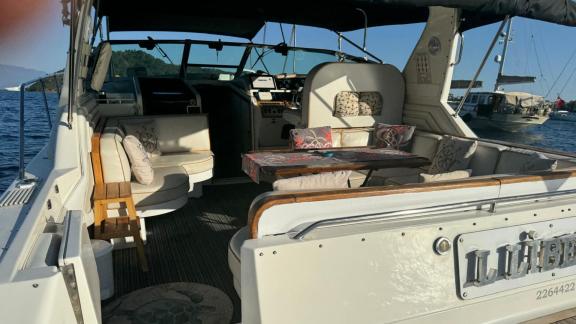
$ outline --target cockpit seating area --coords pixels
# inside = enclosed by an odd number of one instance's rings
[[[186,205],[190,197],[200,197],[202,193],[202,182],[212,178],[213,160],[213,155],[210,149],[210,143],[207,116],[200,115],[193,115],[171,116],[172,115],[110,118],[106,120],[100,139],[99,153],[101,157],[102,175],[104,184],[126,183],[130,185],[132,199],[140,219],[141,233],[142,238],[146,240],[146,231],[144,218],[169,213]],[[153,178],[150,183],[143,184],[134,179],[130,163],[122,141],[128,134],[138,137],[143,146],[153,150],[149,159],[153,172]],[[126,213],[125,208],[117,203],[106,204],[108,215],[121,216]]]

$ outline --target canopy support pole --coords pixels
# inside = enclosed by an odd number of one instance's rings
[[[454,113],[453,117],[458,117],[459,113],[463,107],[465,102],[478,78],[486,63],[505,25],[509,21],[510,17],[507,15],[500,25],[498,30],[495,35],[484,57],[473,78],[470,82],[463,97]]]

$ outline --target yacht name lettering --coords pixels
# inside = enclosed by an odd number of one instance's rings
[[[483,250],[475,250],[468,253],[469,259],[469,278],[464,287],[475,286],[479,287],[491,284],[499,280],[510,280],[523,277],[531,274],[549,271],[554,269],[570,267],[576,265],[576,234],[571,234],[549,239],[539,239],[520,242],[516,244],[511,244],[498,248],[497,251]],[[497,258],[498,262],[496,268],[489,267],[489,261],[493,258]]]

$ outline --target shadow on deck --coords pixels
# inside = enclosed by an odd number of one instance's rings
[[[241,321],[240,309],[240,300],[234,288],[232,275],[228,267],[227,254],[229,241],[236,231],[245,226],[250,205],[254,198],[261,193],[272,190],[269,186],[249,183],[217,186],[205,186],[203,198],[190,199],[187,205],[181,209],[172,213],[146,219],[147,241],[145,247],[150,269],[148,273],[141,273],[135,249],[114,250],[114,264],[115,298],[138,289],[159,284],[173,282],[195,282],[210,285],[222,290],[230,297],[234,305],[233,323]]]

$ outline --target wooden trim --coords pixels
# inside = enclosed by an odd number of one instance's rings
[[[576,177],[576,168],[568,170],[541,172],[528,175],[510,176],[496,176],[488,178],[478,179],[468,179],[460,181],[437,183],[428,183],[412,184],[389,187],[368,187],[344,190],[293,193],[285,194],[274,194],[262,197],[258,200],[254,201],[250,209],[248,217],[248,224],[250,231],[250,238],[255,239],[258,234],[258,224],[261,217],[266,210],[272,207],[279,205],[292,203],[315,202],[342,199],[361,198],[377,196],[384,196],[411,193],[418,193],[445,190],[452,190],[485,187],[488,186],[499,186],[507,184],[511,184],[566,179]]]
[[[443,190],[452,190],[493,186],[499,186],[501,182],[497,179],[489,178],[487,179],[473,179],[455,182],[413,184],[390,187],[369,187],[350,189],[310,192],[305,192],[267,195],[253,202],[248,215],[248,224],[250,232],[250,238],[255,239],[258,234],[258,224],[264,212],[270,208],[279,205],[294,203],[314,202],[345,199],[373,197],[376,196],[386,196],[400,194],[429,192]]]

